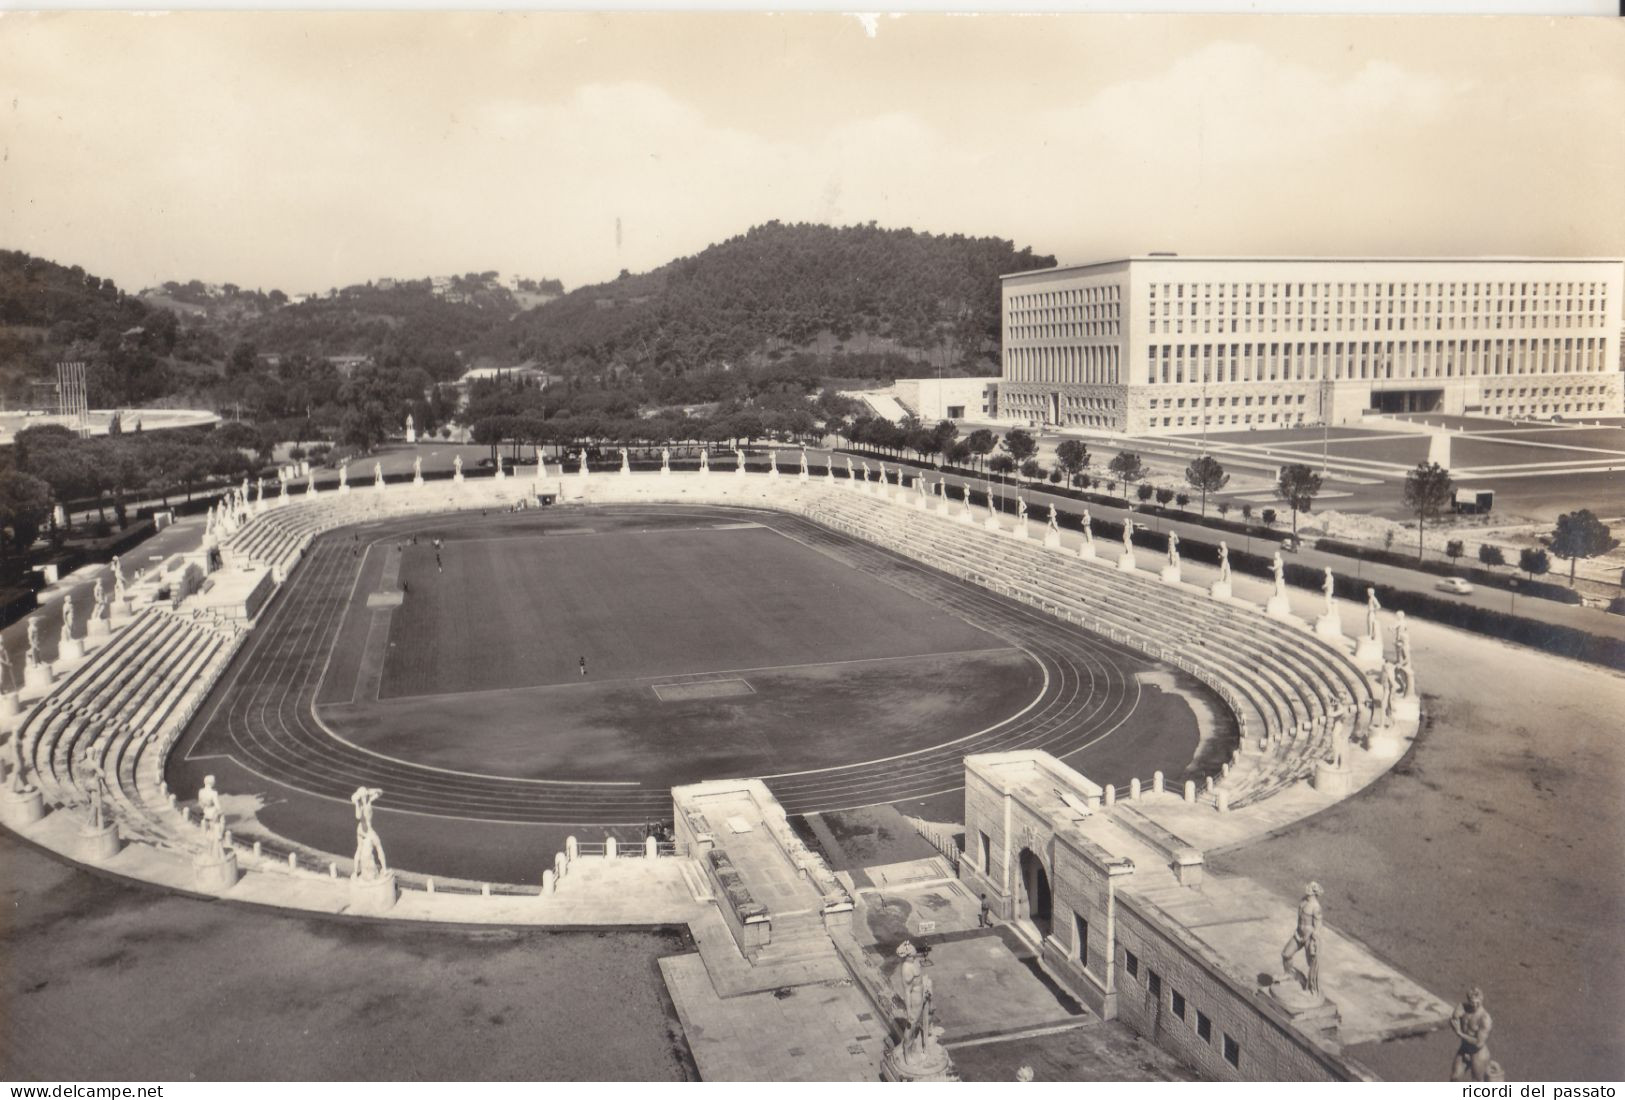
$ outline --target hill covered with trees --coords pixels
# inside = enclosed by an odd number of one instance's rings
[[[515,352],[562,374],[598,373],[636,377],[670,401],[711,399],[703,384],[692,389],[673,380],[771,363],[804,352],[823,362],[827,374],[855,377],[895,377],[927,363],[957,374],[994,369],[1000,333],[999,274],[1052,266],[1056,261],[1002,239],[930,234],[907,230],[772,222],[652,271],[580,289],[513,319],[507,341]]]

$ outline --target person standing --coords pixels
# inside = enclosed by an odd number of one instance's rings
[[[579,658],[580,675],[585,678],[587,674],[587,664],[584,655]]]

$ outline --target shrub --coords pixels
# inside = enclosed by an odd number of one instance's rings
[[[1503,550],[1499,547],[1488,543],[1481,543],[1478,552],[1479,561],[1487,566],[1500,566],[1505,564],[1505,558]]]
[[[1464,553],[1464,544],[1463,540],[1457,539],[1452,539],[1447,542],[1445,552],[1446,556],[1454,560],[1462,557]]]
[[[1264,508],[1260,514],[1261,521],[1267,526],[1273,526],[1277,518],[1277,513],[1275,509],[1271,508]]]
[[[1164,487],[1160,487],[1156,489],[1155,495],[1158,503],[1165,506],[1174,500],[1175,494],[1173,489]]]
[[[1189,494],[1184,492],[1176,493],[1175,500],[1180,509],[1185,509],[1190,502],[1191,498]]]
[[[1152,498],[1156,491],[1152,485],[1141,483],[1136,490],[1137,499],[1143,502],[1149,501]]]

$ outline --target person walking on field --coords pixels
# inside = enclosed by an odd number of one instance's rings
[[[586,677],[587,673],[587,665],[584,655],[579,658],[580,673],[582,677]]]

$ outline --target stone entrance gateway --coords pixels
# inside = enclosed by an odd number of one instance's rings
[[[1052,896],[1049,878],[1042,862],[1030,848],[1022,848],[1019,859],[1019,868],[1022,887],[1017,918],[1030,922],[1036,929],[1041,939],[1050,935],[1053,927],[1052,908]]]

